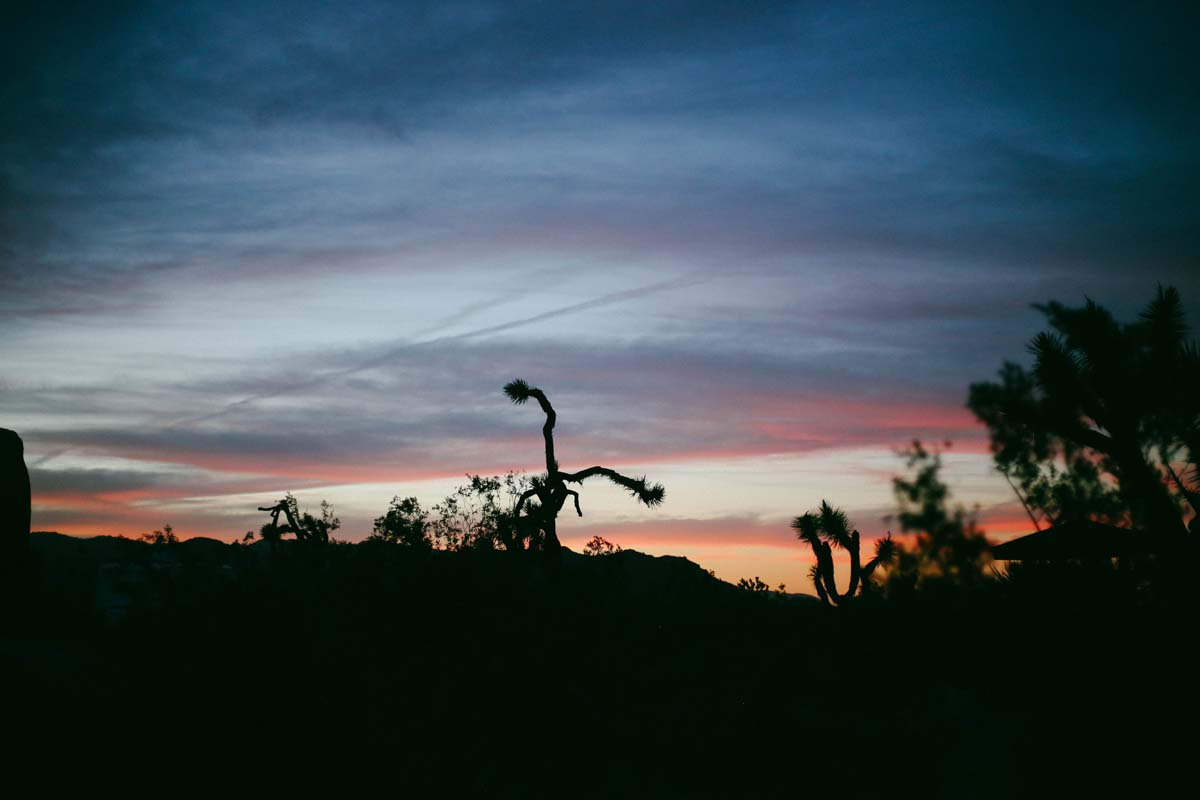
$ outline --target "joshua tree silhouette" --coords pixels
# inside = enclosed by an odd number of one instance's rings
[[[271,516],[271,522],[264,525],[261,530],[262,537],[272,543],[278,542],[283,535],[290,533],[296,536],[297,541],[319,544],[327,544],[329,540],[329,532],[339,527],[340,523],[332,514],[331,507],[326,503],[322,502],[322,516],[319,520],[306,513],[300,515],[296,498],[289,493],[272,507],[258,507],[259,511],[268,512]],[[282,513],[286,519],[286,524],[280,526],[279,518]]]
[[[896,547],[891,535],[875,542],[876,555],[864,567],[860,559],[860,533],[852,529],[845,513],[823,501],[819,509],[796,517],[791,526],[797,531],[797,537],[811,546],[817,559],[810,574],[819,597],[829,605],[844,605],[858,596],[869,593],[872,587],[871,578],[878,567],[893,560],[896,554]],[[850,556],[850,579],[847,591],[840,595],[835,585],[832,552],[833,546],[847,550]]]
[[[665,490],[661,484],[648,484],[645,478],[630,478],[604,466],[595,466],[572,473],[560,471],[555,455],[553,433],[557,418],[555,411],[544,392],[518,378],[504,387],[505,394],[518,406],[531,398],[535,399],[546,416],[543,431],[545,450],[546,473],[532,480],[532,487],[519,497],[513,512],[518,529],[529,532],[530,550],[539,547],[550,553],[559,552],[561,545],[556,534],[556,519],[568,496],[572,497],[577,515],[582,516],[579,493],[567,487],[567,482],[580,484],[592,476],[602,476],[626,489],[639,501],[650,507],[659,505],[664,500]],[[536,497],[537,504],[530,503]],[[523,509],[526,517],[520,516]]]

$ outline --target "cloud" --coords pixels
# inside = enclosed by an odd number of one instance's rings
[[[153,307],[169,300],[182,275],[238,281],[319,274],[332,263],[358,271],[453,248],[665,253],[717,269],[723,259],[789,274],[797,257],[858,261],[880,253],[1018,272],[1030,286],[1029,263],[1059,265],[1076,276],[1087,261],[1090,279],[1124,287],[1131,262],[1153,255],[1160,279],[1186,282],[1195,265],[1197,215],[1185,198],[1200,172],[1194,85],[1182,78],[1187,11],[1135,16],[1113,8],[1118,24],[1084,25],[1068,12],[1015,13],[1001,3],[964,9],[947,4],[853,11],[835,6],[737,3],[611,5],[362,3],[333,14],[325,4],[301,4],[282,14],[273,5],[216,3],[188,9],[127,3],[100,17],[82,6],[68,18],[18,10],[9,29],[1,180],[7,248],[0,266],[6,318]]]
[[[544,386],[559,408],[563,464],[724,464],[743,457],[896,446],[917,435],[982,453],[982,431],[961,408],[968,382],[986,378],[1042,325],[1030,302],[1091,296],[1127,317],[1148,299],[1155,281],[1177,284],[1190,304],[1199,297],[1200,212],[1191,197],[1200,176],[1200,103],[1189,70],[1195,9],[1117,5],[741,3],[264,3],[17,6],[0,29],[0,131],[0,415],[25,435],[46,520],[77,526],[136,525],[176,500],[197,530],[233,523],[182,502],[252,491],[412,480],[538,464],[538,413],[509,406],[498,389],[516,376]],[[660,537],[748,535],[768,547],[751,518],[664,525]]]
[[[440,459],[450,459],[454,475],[474,459],[493,468],[528,462],[537,453],[538,417],[509,408],[498,388],[520,374],[545,387],[559,409],[562,456],[643,461],[804,451],[834,446],[903,442],[914,436],[945,438],[977,437],[979,428],[961,406],[960,387],[949,397],[903,389],[903,371],[881,372],[884,362],[847,364],[844,352],[836,348],[820,356],[763,353],[733,347],[723,351],[704,342],[649,341],[618,348],[529,341],[492,342],[453,338],[402,351],[387,347],[312,356],[304,361],[323,364],[325,379],[277,377],[261,372],[252,377],[238,374],[143,389],[126,398],[116,391],[90,396],[90,402],[103,401],[111,424],[26,430],[32,451],[74,448],[88,452],[219,469],[294,475],[315,479],[329,469],[343,472],[358,464],[428,475]],[[249,389],[253,400],[219,405],[218,411],[148,424],[133,422],[142,411],[173,397],[175,406],[198,410]],[[89,393],[52,388],[15,393],[18,407],[34,409],[47,398],[63,398],[53,414],[69,413],[75,398]]]

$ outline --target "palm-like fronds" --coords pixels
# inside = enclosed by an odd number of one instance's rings
[[[514,404],[520,405],[525,403],[532,395],[533,389],[524,379],[517,379],[512,381],[504,386],[504,392]]]
[[[1150,337],[1153,343],[1171,347],[1175,346],[1186,337],[1189,332],[1185,313],[1180,295],[1175,287],[1163,287],[1159,285],[1155,298],[1140,315],[1141,320],[1146,323],[1150,331]]]
[[[894,559],[897,553],[897,545],[890,532],[884,538],[876,541],[875,546],[875,559],[880,563],[889,563]]]
[[[821,542],[820,529],[820,522],[817,516],[811,512],[808,512],[795,518],[790,526],[797,531],[797,538],[806,542],[815,548]]]
[[[608,476],[610,480],[626,489],[637,499],[648,507],[654,507],[660,505],[665,497],[665,489],[660,483],[648,484],[645,476],[638,478],[629,478],[614,472]]]
[[[825,540],[834,547],[849,549],[851,543],[850,524],[846,514],[839,509],[833,507],[826,501],[822,501],[819,511],[819,530]]]

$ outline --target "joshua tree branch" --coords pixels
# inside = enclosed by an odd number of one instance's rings
[[[282,533],[290,532],[295,534],[298,539],[302,540],[307,538],[307,533],[299,524],[286,498],[271,507],[258,507],[258,510],[270,513],[271,517],[271,524]],[[281,513],[286,517],[287,525],[281,530],[278,521]]]
[[[519,516],[520,513],[524,505],[529,499],[537,494],[537,489],[530,489],[521,494],[514,508],[514,516]]]
[[[598,475],[604,477],[628,490],[648,505],[656,505],[662,501],[664,494],[663,486],[656,484],[647,484],[644,478],[638,479],[628,477],[608,468],[600,466],[594,466],[574,473],[560,473],[559,477],[564,481],[580,483],[589,478]]]
[[[824,581],[826,594],[833,605],[840,605],[846,596],[838,593],[835,582],[832,558],[832,550],[829,544],[825,542],[818,542],[819,547],[814,547],[819,571]]]
[[[1040,525],[1028,503],[1005,469],[999,470],[1014,493],[1017,497],[1035,527],[1035,531],[1041,532]]]
[[[505,394],[516,404],[522,405],[531,397],[536,400],[546,416],[543,431],[547,469],[547,473],[552,476],[557,472],[557,464],[554,453],[553,432],[556,422],[556,413],[545,394],[540,389],[531,386],[521,378],[511,382],[504,387]]]
[[[610,469],[600,466],[594,466],[572,473],[560,472],[560,477],[565,481],[580,483],[589,478],[598,475],[602,475],[616,481],[620,479],[631,480]]]
[[[849,587],[846,596],[851,598],[855,596],[859,586],[861,568],[860,563],[860,533],[855,529],[851,534],[848,548],[851,558],[851,570]]]
[[[553,433],[556,422],[556,413],[544,393],[537,389],[533,389],[530,393],[538,402],[547,417],[543,427],[543,434],[545,446],[546,469],[549,474],[555,473],[558,467],[555,457]]]
[[[573,490],[566,490],[567,494],[572,496],[575,508],[579,517],[583,516],[580,505],[580,498],[579,493]]]

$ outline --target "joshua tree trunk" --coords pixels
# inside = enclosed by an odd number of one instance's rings
[[[817,558],[817,567],[813,575],[814,584],[820,597],[831,605],[841,605],[853,599],[858,593],[862,572],[858,531],[853,531],[847,547],[850,557],[850,579],[846,593],[839,593],[836,586],[831,546],[825,542],[819,542],[813,548]]]

